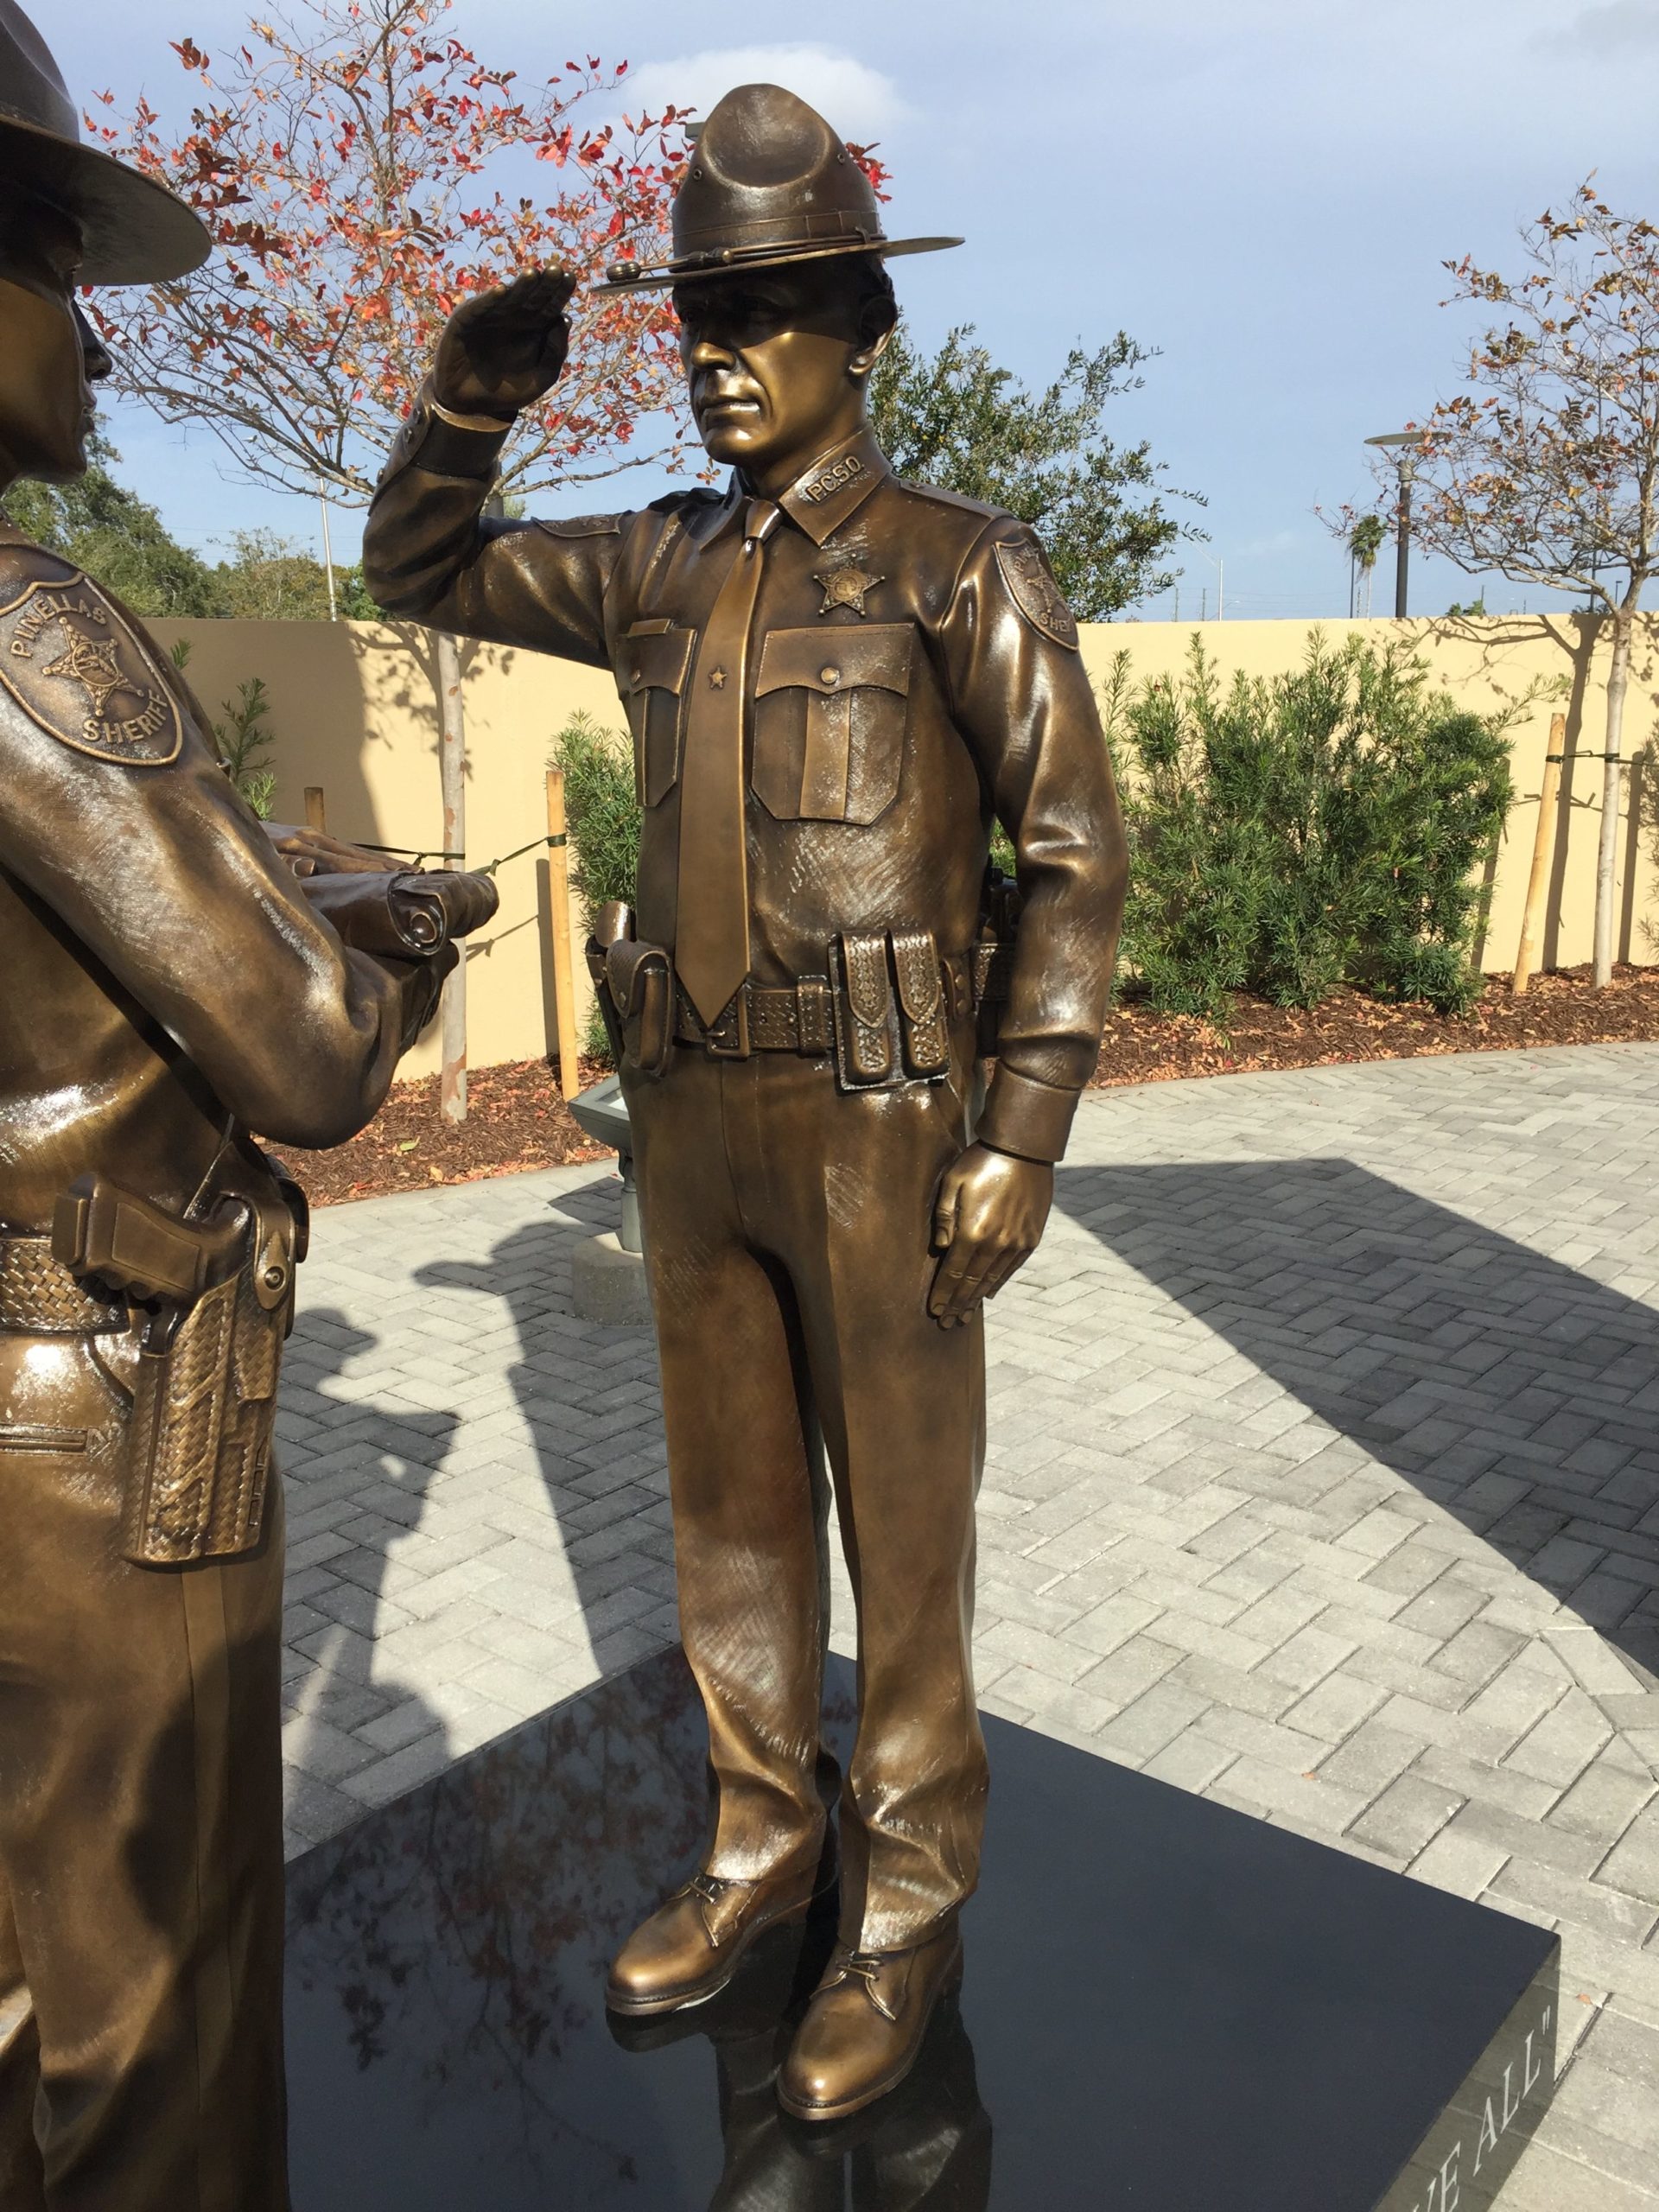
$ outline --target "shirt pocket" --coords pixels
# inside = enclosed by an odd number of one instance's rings
[[[903,760],[914,634],[912,624],[893,624],[860,628],[772,630],[764,639],[754,688],[753,791],[778,820],[813,819],[868,825],[887,810],[897,795]]]
[[[683,696],[697,632],[664,620],[637,622],[621,639],[617,674],[619,690],[627,712],[634,747],[637,795],[643,806],[658,805],[676,785],[678,772]]]

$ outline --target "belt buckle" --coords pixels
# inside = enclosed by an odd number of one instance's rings
[[[746,1059],[751,1056],[748,1006],[748,988],[747,982],[736,992],[717,1022],[705,1027],[703,1043],[710,1057],[737,1060]]]

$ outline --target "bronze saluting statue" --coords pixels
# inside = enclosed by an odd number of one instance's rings
[[[376,495],[364,552],[380,602],[459,632],[612,666],[628,710],[645,810],[633,933],[613,923],[604,968],[618,1014],[663,1376],[683,1641],[709,1713],[716,1810],[704,1867],[622,1948],[608,2001],[634,2015],[698,2002],[722,1986],[760,1930],[804,1910],[833,1878],[819,1733],[826,1510],[812,1439],[822,1431],[859,1606],[861,1720],[840,1808],[842,1941],[782,2071],[779,2097],[798,2117],[853,2112],[901,2077],[959,1954],[955,1914],[975,1885],[987,1778],[969,1666],[976,1491],[984,1446],[982,1306],[1038,1243],[1077,1096],[1096,1062],[1121,908],[1125,853],[1107,753],[1072,620],[1029,529],[1003,513],[895,479],[866,424],[866,384],[897,315],[882,257],[953,240],[887,241],[864,175],[822,118],[777,86],[745,86],[716,105],[677,195],[671,262],[613,270],[614,285],[672,284],[693,411],[707,451],[734,471],[727,491],[677,493],[639,512],[521,524],[480,518],[512,415],[551,386],[563,361],[568,277],[535,273],[458,311]],[[985,943],[988,839],[994,815],[1014,841],[1022,905],[1012,944],[995,957]],[[995,1077],[976,1096],[976,1027],[1003,969]]]
[[[303,1203],[247,1133],[313,1147],[343,1141],[372,1116],[454,957],[448,936],[488,917],[493,896],[462,876],[434,894],[375,873],[327,883],[339,929],[388,957],[346,950],[225,776],[196,707],[140,624],[94,581],[0,519],[0,2205],[22,2212],[284,2212],[287,2203],[281,1999],[283,1896],[279,1691],[283,1521],[270,1450],[276,1373],[303,1243]],[[198,264],[210,242],[191,211],[143,177],[78,143],[74,111],[44,43],[12,0],[0,0],[0,491],[21,475],[61,482],[83,471],[92,393],[110,359],[74,302],[78,284],[168,279]],[[299,866],[327,872],[366,858],[325,843]]]

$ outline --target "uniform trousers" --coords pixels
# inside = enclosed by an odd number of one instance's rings
[[[282,2031],[283,1884],[279,1694],[283,1544],[281,1503],[274,1481],[261,1549],[235,1561],[184,1568],[137,1568],[119,1555],[124,1407],[86,1336],[0,1333],[0,2202],[7,2212],[288,2212]]]
[[[827,1499],[815,1440],[821,1434],[857,1608],[859,1726],[841,1793],[842,1937],[861,1949],[900,1948],[922,1938],[976,1887],[988,1775],[970,1672],[976,1497],[984,1452],[984,1363],[982,1319],[946,1331],[925,1310],[938,1259],[930,1249],[932,1210],[942,1175],[967,1142],[972,1038],[959,1035],[952,1080],[842,1095],[829,1063],[770,1052],[738,1061],[677,1046],[667,1073],[651,1080],[623,1065],[661,1366],[683,1642],[707,1711],[715,1803],[709,1871],[747,1879],[810,1859],[823,1839],[821,1697],[827,1627]]]

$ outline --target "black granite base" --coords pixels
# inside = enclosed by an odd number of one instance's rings
[[[289,2031],[296,2212],[980,2212],[1145,2207],[1145,2212],[1480,2212],[1541,2113],[1553,2082],[1559,1948],[1555,1937],[1002,1722],[987,1722],[994,1777],[984,1886],[964,1916],[966,1967],[960,1998],[937,2014],[923,2062],[905,2089],[828,2135],[784,2119],[771,2088],[779,2055],[831,1931],[772,1937],[722,1998],[677,2018],[628,2026],[608,2020],[601,1998],[607,1959],[634,1921],[695,1863],[703,1825],[702,1719],[678,1654],[655,1659],[525,1726],[298,1863],[291,1871]],[[837,1726],[847,1724],[849,1671],[831,1684]]]

